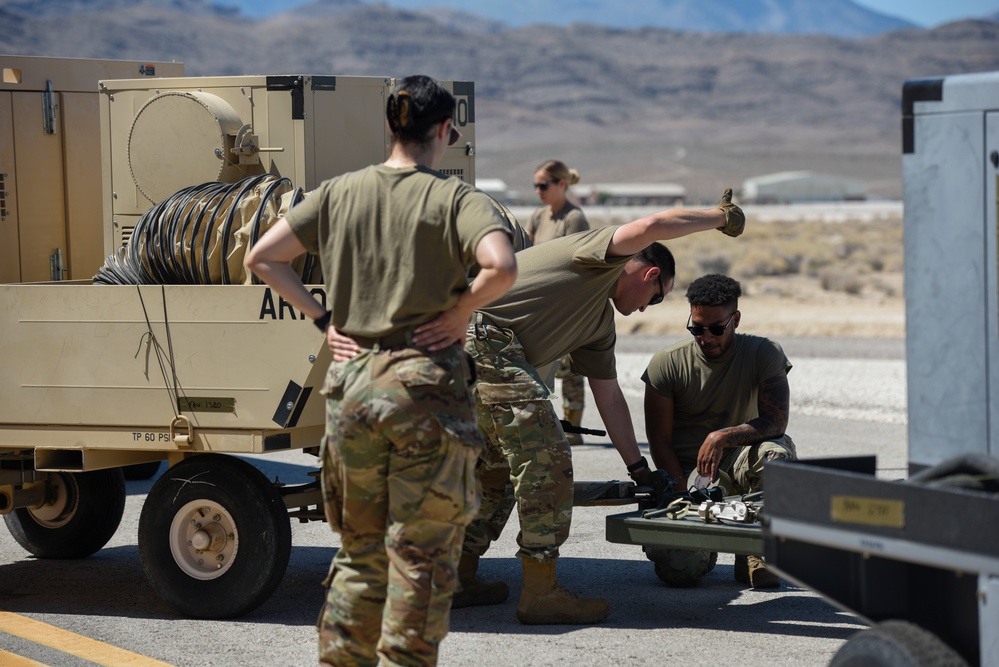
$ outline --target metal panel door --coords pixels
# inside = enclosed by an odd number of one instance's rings
[[[8,92],[0,92],[0,283],[20,282],[20,263],[15,173],[14,168],[14,140],[12,110],[12,94]]]
[[[914,120],[914,150],[902,156],[905,193],[905,269],[909,468],[932,465],[967,451],[983,451],[987,437],[988,381],[984,360],[987,330],[984,299],[986,244],[983,184],[985,162],[980,151],[984,141],[983,112],[979,110],[948,113],[917,113]]]
[[[988,440],[986,453],[999,457],[999,110],[986,113],[985,167],[986,171],[984,194],[986,250],[986,284],[985,288],[987,321],[987,358],[989,381]]]
[[[60,94],[62,99],[60,119],[65,158],[66,228],[68,248],[68,273],[64,278],[75,279],[88,279],[94,276],[105,260],[103,237],[102,173],[98,167],[100,158],[99,99],[96,93],[64,93]]]
[[[63,126],[57,110],[62,104],[60,93],[53,93],[53,101],[57,106],[55,133],[45,132],[43,117],[43,93],[27,91],[12,94],[12,115],[15,139],[15,158],[17,166],[17,187],[19,239],[21,261],[20,280],[26,282],[49,281],[52,277],[51,256],[60,250],[65,260],[67,250],[64,193]]]
[[[372,77],[312,77],[312,94],[307,97],[314,105],[310,123],[308,118],[306,127],[314,132],[312,140],[307,139],[306,144],[311,152],[306,182],[301,186],[313,188],[323,181],[340,174],[383,162],[388,155],[388,140],[384,109],[388,87],[385,79]]]

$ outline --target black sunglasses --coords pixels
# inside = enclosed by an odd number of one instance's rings
[[[706,330],[714,336],[719,336],[723,335],[734,317],[734,311],[724,325],[710,325],[706,326],[702,325],[691,325],[691,316],[688,316],[688,322],[687,329],[693,336],[703,336]]]
[[[664,300],[665,296],[663,285],[661,279],[661,274],[656,275],[659,286],[659,293],[653,296],[648,305],[651,306],[656,305],[660,303]]]
[[[452,123],[449,132],[448,141],[447,146],[452,146],[463,136],[459,130],[455,127],[453,119],[451,115],[447,115],[437,122],[438,125],[451,119]]]
[[[534,182],[534,188],[538,190],[543,192],[547,190],[549,186],[557,183],[558,181],[556,178],[555,180],[551,180],[539,182]]]

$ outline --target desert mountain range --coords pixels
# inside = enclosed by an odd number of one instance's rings
[[[300,8],[257,19],[198,0],[97,0],[93,2],[0,0],[0,54],[183,61],[187,75],[315,74],[400,76],[416,72],[476,82],[477,176],[505,179],[511,187],[527,188],[536,165],[553,156],[579,169],[585,182],[628,181],[681,183],[693,199],[712,200],[725,185],[739,186],[746,177],[783,170],[804,169],[865,180],[872,197],[900,197],[900,98],[906,79],[999,69],[999,23],[986,20],[961,21],[928,30],[908,28],[865,37],[749,32],[695,32],[652,27],[624,29],[591,24],[500,26],[487,22],[452,20],[380,4],[319,0],[333,11],[311,13]]]

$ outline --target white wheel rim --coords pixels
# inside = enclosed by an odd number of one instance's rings
[[[180,569],[193,578],[201,580],[212,580],[222,575],[233,565],[238,547],[238,533],[235,522],[229,512],[216,502],[202,499],[186,503],[175,515],[170,526],[169,543],[172,556]]]
[[[51,501],[41,507],[28,509],[29,513],[38,524],[50,529],[59,528],[67,524],[75,514],[77,507],[77,495],[74,488],[70,488],[71,482],[60,474],[53,474],[48,477],[48,482]]]

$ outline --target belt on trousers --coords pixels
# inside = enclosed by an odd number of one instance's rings
[[[486,315],[476,310],[472,320],[472,329],[474,337],[478,340],[486,340],[490,338],[489,331],[490,328],[499,333],[502,337],[512,340],[516,335],[513,330],[499,326]]]
[[[412,342],[413,330],[409,328],[394,331],[379,337],[369,337],[357,335],[349,335],[362,349],[394,349],[408,347],[416,347]]]
[[[484,340],[488,338],[488,334],[486,330],[486,326],[492,326],[498,328],[491,320],[480,311],[476,311],[473,316],[473,329],[475,338],[479,340]]]

